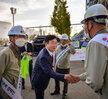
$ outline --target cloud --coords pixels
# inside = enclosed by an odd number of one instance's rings
[[[20,0],[18,4],[18,5],[26,8],[27,10],[27,8],[30,9],[35,9],[42,8],[48,6],[48,0]]]
[[[17,8],[17,12],[15,16],[15,17],[18,21],[21,20],[21,21],[26,20],[30,20],[35,17],[35,19],[40,20],[38,19],[43,17],[43,13],[45,16],[45,14],[49,14],[49,12],[46,12],[50,10],[48,9],[52,7],[50,7],[52,3],[52,1],[50,0],[0,0],[0,9],[1,15],[0,13],[0,18],[3,22],[3,20],[6,21],[12,21],[9,19],[12,19],[10,8],[10,7],[14,7]]]
[[[78,1],[80,0],[68,0],[68,10],[70,14],[71,18],[71,24],[77,23],[81,23],[80,22],[83,18],[85,11],[85,1],[84,0],[81,2]]]
[[[52,14],[53,11],[54,10],[49,7],[48,7],[45,9],[43,8],[35,10],[27,11],[21,14],[17,14],[15,17],[15,18],[17,21],[17,23],[20,23],[25,25],[26,26],[34,26],[45,25],[49,25],[50,23],[50,18]]]
[[[46,25],[50,25],[50,18],[53,12],[54,6],[54,1],[56,0],[0,0],[0,12],[1,12],[0,16],[0,20],[1,20],[12,22],[12,17],[10,9],[10,7],[14,7],[17,8],[17,12],[15,16],[15,23],[17,24],[26,25],[24,26],[29,26]],[[84,13],[84,6],[85,6],[84,4],[85,0],[82,0],[80,3],[79,0],[67,0],[68,4],[67,3],[68,7],[68,10],[71,16],[71,23],[79,23],[83,17],[82,16]]]
[[[44,8],[48,6],[49,4],[49,0],[0,0],[0,11],[4,11],[5,10],[9,7],[12,6],[24,11],[36,9]]]
[[[8,4],[3,2],[0,2],[0,11],[1,13],[5,13],[7,10]]]

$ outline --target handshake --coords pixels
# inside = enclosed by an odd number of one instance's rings
[[[68,80],[68,83],[76,83],[80,81],[80,80],[79,76],[71,74],[65,74],[64,79]]]

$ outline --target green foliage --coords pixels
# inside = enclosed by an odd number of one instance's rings
[[[70,39],[71,30],[71,26],[70,28],[71,24],[70,19],[70,15],[68,11],[67,13],[67,10],[68,6],[66,6],[67,2],[63,0],[55,0],[55,3],[53,15],[51,19],[51,25],[54,26],[56,32],[62,35],[62,34],[66,33]]]
[[[31,40],[35,39],[36,35],[37,34],[34,34],[30,36],[30,40]]]

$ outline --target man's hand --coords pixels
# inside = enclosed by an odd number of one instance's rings
[[[56,72],[55,67],[52,67],[52,69],[55,73]]]
[[[76,75],[70,74],[70,76],[74,79],[75,83],[79,82],[80,81],[80,77]],[[73,82],[68,82],[71,83]]]
[[[64,79],[68,80],[68,83],[76,83],[80,81],[80,78],[78,76],[70,74],[65,74]]]
[[[26,55],[27,54],[26,50],[24,53],[23,51],[23,55]]]
[[[29,56],[33,54],[31,53],[30,51],[28,54]]]

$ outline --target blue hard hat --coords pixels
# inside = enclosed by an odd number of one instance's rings
[[[17,26],[12,27],[8,33],[8,36],[12,36],[17,35],[26,36],[26,34],[22,26],[21,25],[17,25]]]

